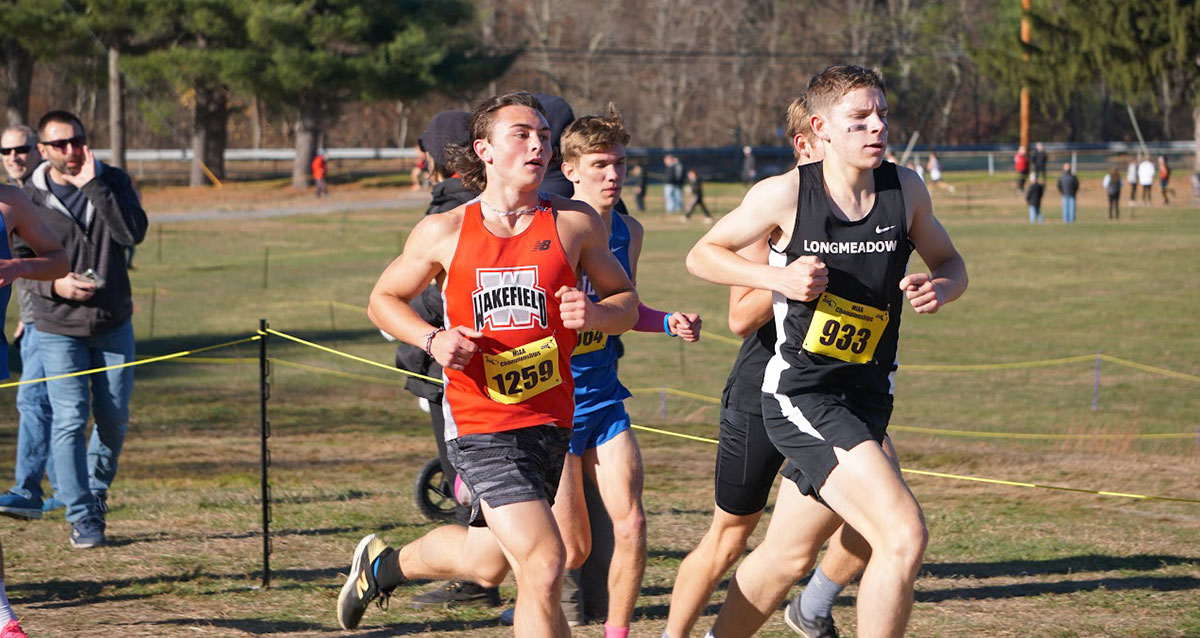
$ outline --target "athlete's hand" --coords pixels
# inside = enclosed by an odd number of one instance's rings
[[[900,281],[899,286],[904,292],[917,314],[932,314],[937,312],[943,304],[941,291],[927,273],[915,273],[905,277]]]
[[[437,362],[444,368],[455,370],[463,370],[473,357],[478,347],[472,340],[482,337],[484,333],[462,326],[455,326],[440,332],[436,334],[430,345],[430,351]]]
[[[596,319],[596,314],[595,306],[585,293],[574,287],[562,286],[554,295],[559,301],[560,317],[565,328],[580,331],[586,330],[591,328]]]
[[[68,300],[80,302],[90,299],[95,293],[97,283],[72,272],[65,277],[58,279],[53,282],[53,287],[54,291],[58,296]]]
[[[675,312],[668,316],[668,323],[671,333],[689,342],[695,342],[699,340],[700,336],[702,321],[698,314],[690,313]]]
[[[800,301],[811,301],[824,292],[828,284],[828,270],[825,263],[816,255],[804,255],[784,267],[777,280],[776,290],[790,299]]]

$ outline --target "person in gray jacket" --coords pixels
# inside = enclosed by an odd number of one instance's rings
[[[84,126],[77,116],[65,111],[52,111],[38,121],[39,149],[45,159],[25,185],[25,191],[37,206],[41,220],[61,242],[68,255],[71,272],[55,281],[37,282],[32,288],[32,305],[45,374],[50,378],[99,367],[120,366],[135,361],[131,292],[126,251],[143,240],[149,223],[128,175],[124,171],[97,161],[87,144]],[[57,497],[66,504],[72,547],[89,548],[105,542],[107,493],[117,471],[117,462],[124,440],[133,385],[133,368],[118,367],[91,375],[66,377],[47,382],[47,391],[53,411],[50,448],[55,470]],[[90,412],[96,422],[89,442],[85,447],[85,432]]]

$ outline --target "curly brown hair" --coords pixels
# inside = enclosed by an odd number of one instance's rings
[[[470,142],[466,146],[455,144],[446,145],[447,162],[460,176],[466,189],[481,191],[486,187],[486,174],[483,162],[474,151],[473,144],[475,140],[485,139],[489,141],[497,111],[508,106],[524,106],[534,109],[545,117],[546,113],[542,105],[530,92],[517,91],[491,97],[477,106],[471,113],[468,126]]]

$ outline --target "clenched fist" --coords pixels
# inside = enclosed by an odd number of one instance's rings
[[[828,284],[828,271],[826,265],[820,257],[813,255],[804,255],[782,268],[777,278],[775,290],[783,294],[789,299],[806,302],[815,299],[824,292]]]
[[[585,293],[574,287],[562,286],[554,295],[559,301],[559,310],[562,322],[565,328],[580,331],[591,328],[596,316],[595,306]]]
[[[430,344],[430,351],[436,361],[444,368],[455,370],[463,370],[477,351],[478,347],[472,340],[483,336],[482,332],[462,326],[456,326],[437,333]]]

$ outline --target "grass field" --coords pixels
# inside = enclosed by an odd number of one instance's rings
[[[32,523],[1,519],[9,596],[31,636],[303,636],[337,634],[333,605],[356,540],[372,530],[399,545],[430,529],[411,497],[414,472],[436,452],[426,418],[395,374],[273,338],[272,420],[273,587],[261,590],[256,343],[205,353],[201,362],[156,363],[138,368],[129,433],[110,503],[108,546],[72,552],[61,512]],[[1098,175],[1086,175],[1077,226],[1057,223],[1057,199],[1046,197],[1046,224],[1032,228],[1009,180],[954,174],[957,194],[934,193],[936,210],[968,262],[972,286],[961,300],[931,318],[905,313],[901,357],[893,437],[905,468],[1055,486],[1200,500],[1200,436],[1139,438],[1199,431],[1200,209],[1183,204],[1140,208],[1113,224],[1104,219]],[[911,474],[908,481],[925,508],[931,537],[908,635],[923,637],[994,636],[1200,636],[1200,503],[1146,500],[991,484]],[[359,310],[378,274],[394,256],[420,211],[380,210],[345,214],[170,224],[152,228],[133,273],[139,354],[149,357],[252,335],[261,316],[277,330],[387,364],[393,352]],[[657,335],[630,335],[621,369],[626,386],[641,390],[628,404],[636,423],[702,436],[716,436],[717,407],[708,400],[665,394],[663,387],[718,397],[735,352],[725,322],[726,292],[688,276],[682,257],[706,227],[667,218],[654,208],[642,217],[648,229],[639,289],[649,306],[702,312],[710,338],[688,345]],[[713,446],[643,432],[650,556],[633,635],[657,637],[662,632],[677,564],[703,534],[711,517]],[[429,635],[506,636],[491,609],[413,611],[406,598],[426,588],[418,582],[398,589],[388,612],[369,611],[357,636]],[[15,450],[14,391],[0,391],[0,474],[9,475]],[[713,184],[709,194],[713,210],[728,211],[742,195],[740,186]],[[988,369],[924,368],[1041,361],[1080,355],[1087,360],[1047,366]],[[160,207],[201,208],[194,195],[150,191],[146,198]],[[853,586],[835,612],[844,635],[854,635]],[[1098,410],[1093,411],[1097,353],[1186,375],[1174,376],[1105,359],[1099,366]],[[759,635],[792,636],[777,615]],[[705,631],[724,596],[724,583],[698,628]],[[260,187],[256,205],[268,205],[280,187]],[[237,191],[226,190],[220,205],[236,208]],[[604,629],[595,623],[575,633],[599,637]],[[932,433],[914,428],[969,431],[969,436]],[[342,376],[288,366],[288,362],[324,368]],[[1072,435],[1066,438],[1016,438],[1029,435]]]

